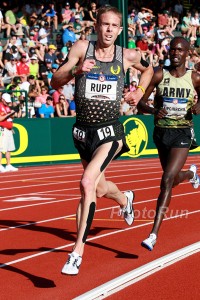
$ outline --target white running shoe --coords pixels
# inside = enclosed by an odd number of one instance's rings
[[[197,174],[197,166],[193,164],[192,164],[189,169],[191,171],[194,173],[194,176],[191,180],[190,178],[190,182],[195,189],[196,189],[198,188],[200,183],[200,179],[198,175]]]
[[[82,261],[82,257],[77,253],[75,252],[71,252],[73,253],[69,254],[69,257],[67,261],[62,269],[61,273],[64,274],[73,275],[77,275],[79,271],[80,266]]]
[[[128,225],[131,225],[133,223],[134,219],[133,203],[134,197],[135,197],[134,192],[130,191],[128,191],[124,192],[124,193],[127,198],[127,206],[125,208],[121,209],[120,215],[121,214],[123,213],[124,217],[124,219]]]
[[[5,168],[3,167],[5,166],[0,165],[0,173],[2,173],[6,172]]]
[[[6,165],[5,170],[5,172],[15,171],[19,171],[17,170],[19,169],[11,165]]]
[[[142,246],[150,251],[152,251],[156,243],[157,238],[156,234],[152,233],[151,233],[148,238],[144,240],[141,244]]]

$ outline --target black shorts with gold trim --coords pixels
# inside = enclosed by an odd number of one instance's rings
[[[123,146],[121,150],[115,157],[115,159],[124,153],[130,150],[126,143],[124,129],[123,125],[118,119],[113,121],[98,124],[84,125],[85,124],[76,123],[73,125],[72,132],[74,144],[80,155],[80,157],[88,162],[90,162],[94,152],[100,145],[113,141],[123,140]]]

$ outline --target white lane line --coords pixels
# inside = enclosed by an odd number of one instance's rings
[[[99,286],[73,299],[74,300],[91,300],[104,299],[108,297],[145,278],[161,270],[186,258],[199,252],[200,250],[200,242],[197,242],[166,255],[139,267],[118,277],[111,280],[106,283]]]
[[[80,195],[73,195],[76,197],[60,200],[53,200],[49,202],[49,201],[42,203],[27,204],[27,205],[11,207],[0,209],[0,212],[24,208],[28,207],[32,207],[40,205],[45,205],[55,203],[71,201],[75,200],[80,199]],[[34,193],[25,194],[15,195],[16,196],[23,196],[28,195],[26,196],[43,194],[51,196],[50,195],[54,196],[50,193],[55,193],[56,191],[60,192],[61,191],[71,191],[71,189],[64,189],[60,190],[61,189],[57,190],[49,191],[45,191]],[[181,194],[173,195],[173,198],[182,196],[186,196],[200,193],[200,191],[196,190],[198,191],[194,191],[186,193]],[[155,186],[153,187],[149,187],[143,188],[143,190],[148,189],[159,188],[159,186]],[[135,202],[135,204],[139,204],[147,202],[147,200],[141,200],[143,201],[137,202]],[[73,196],[71,195],[73,194],[66,194],[65,198]],[[137,188],[139,189],[134,189],[134,191],[141,191],[141,188]],[[79,191],[81,189],[77,188],[73,188],[73,190],[75,190]],[[150,202],[151,201],[157,200],[157,198],[155,198],[151,200],[148,200]],[[7,196],[7,198],[12,197],[13,199],[13,196]],[[4,197],[0,197],[1,200],[1,198],[5,199],[5,195]],[[118,206],[113,206],[113,208],[116,207]],[[59,193],[58,196],[60,196]]]
[[[43,255],[47,254],[51,252],[66,248],[70,247],[74,245],[74,243],[70,243],[70,244],[63,245],[49,250],[40,252],[35,254],[23,257],[19,259],[8,262],[5,263],[0,265],[0,268],[3,268],[9,265],[12,265],[23,261],[37,257]],[[98,239],[113,235],[131,230],[135,230],[135,229],[153,224],[153,221],[147,223],[138,225],[136,226],[118,230],[114,231],[104,234],[90,238],[87,239],[87,241],[97,240]],[[164,221],[168,221],[172,219],[179,218],[180,218],[184,216],[189,215],[200,213],[200,210],[195,210],[197,211],[187,212],[187,214],[182,214],[175,216],[169,217],[163,220]]]

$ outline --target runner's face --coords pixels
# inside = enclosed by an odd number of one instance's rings
[[[169,52],[170,56],[171,64],[173,66],[179,66],[183,64],[185,64],[186,58],[188,56],[188,52],[186,48],[186,45],[180,41],[180,42],[171,43]]]
[[[97,29],[98,37],[98,41],[102,44],[106,46],[108,46],[112,45],[115,41],[117,37],[121,32],[122,31],[122,27],[120,25],[120,19],[117,15],[112,12],[108,12],[101,15],[99,24],[97,24],[96,29]]]

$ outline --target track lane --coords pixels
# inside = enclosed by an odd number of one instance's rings
[[[174,219],[165,222],[160,235],[158,244],[152,253],[147,251],[140,246],[140,242],[150,230],[150,222],[135,222],[134,227],[116,234],[115,231],[128,228],[121,219],[110,221],[111,209],[96,213],[90,237],[94,239],[88,242],[80,274],[76,277],[60,276],[60,270],[66,259],[66,254],[71,248],[75,235],[75,220],[61,219],[32,226],[31,230],[23,228],[0,232],[3,239],[4,252],[0,253],[4,263],[13,260],[44,251],[44,255],[31,258],[25,261],[13,264],[0,270],[5,277],[6,286],[2,288],[4,296],[10,290],[8,299],[12,300],[16,294],[15,284],[20,288],[22,300],[29,294],[29,299],[70,299],[102,283],[126,272],[160,255],[160,251],[168,253],[180,246],[195,242],[199,239],[199,234],[193,229],[198,227],[199,213],[193,214],[187,219]],[[133,184],[137,192],[136,203],[140,201],[135,207],[140,211],[145,207],[149,210],[155,208],[155,201],[158,193],[159,179],[153,180],[153,171],[158,178],[161,171],[156,159],[150,162],[158,169],[152,168],[147,175],[143,174],[141,179],[140,173],[144,172],[145,164],[138,160],[136,167],[140,164],[137,176],[131,174],[120,181],[118,171],[121,167],[121,162],[115,163],[109,168],[115,181],[119,181],[120,188],[124,189]],[[37,221],[48,219],[48,217],[59,217],[69,213],[74,214],[79,197],[73,200],[55,195],[58,202],[62,197],[63,202],[42,204],[37,206],[28,206],[21,209],[15,209],[11,211],[0,211],[0,216],[16,222]],[[172,209],[189,208],[193,210],[199,208],[199,202],[195,201],[198,193],[193,194],[194,190],[186,183],[176,189],[172,204]],[[33,192],[31,187],[28,193],[39,194],[45,196],[51,194],[49,185],[45,185]],[[98,209],[113,206],[113,201],[102,199],[98,204]],[[67,195],[67,183],[57,185],[58,190],[55,194]],[[188,227],[180,236],[178,243],[174,237],[184,226]],[[50,249],[67,245],[71,245],[59,249],[52,253],[45,253]],[[170,237],[169,244],[162,240],[165,234]],[[101,234],[114,232],[114,234],[96,239]],[[16,205],[16,203],[3,202],[8,208]],[[144,227],[135,227],[144,223]],[[65,236],[69,231],[69,235],[65,241]],[[76,182],[72,189],[78,187]],[[152,183],[155,188],[149,188]],[[178,197],[178,192],[184,195]],[[165,249],[160,246],[165,243]],[[131,163],[131,168],[136,165]],[[146,189],[142,191],[144,184]],[[11,251],[15,247],[15,253]],[[170,242],[175,240],[174,245]],[[127,166],[123,161],[122,165]],[[15,188],[12,192],[16,193]],[[77,197],[79,193],[77,188]],[[73,289],[69,290],[71,285]]]

